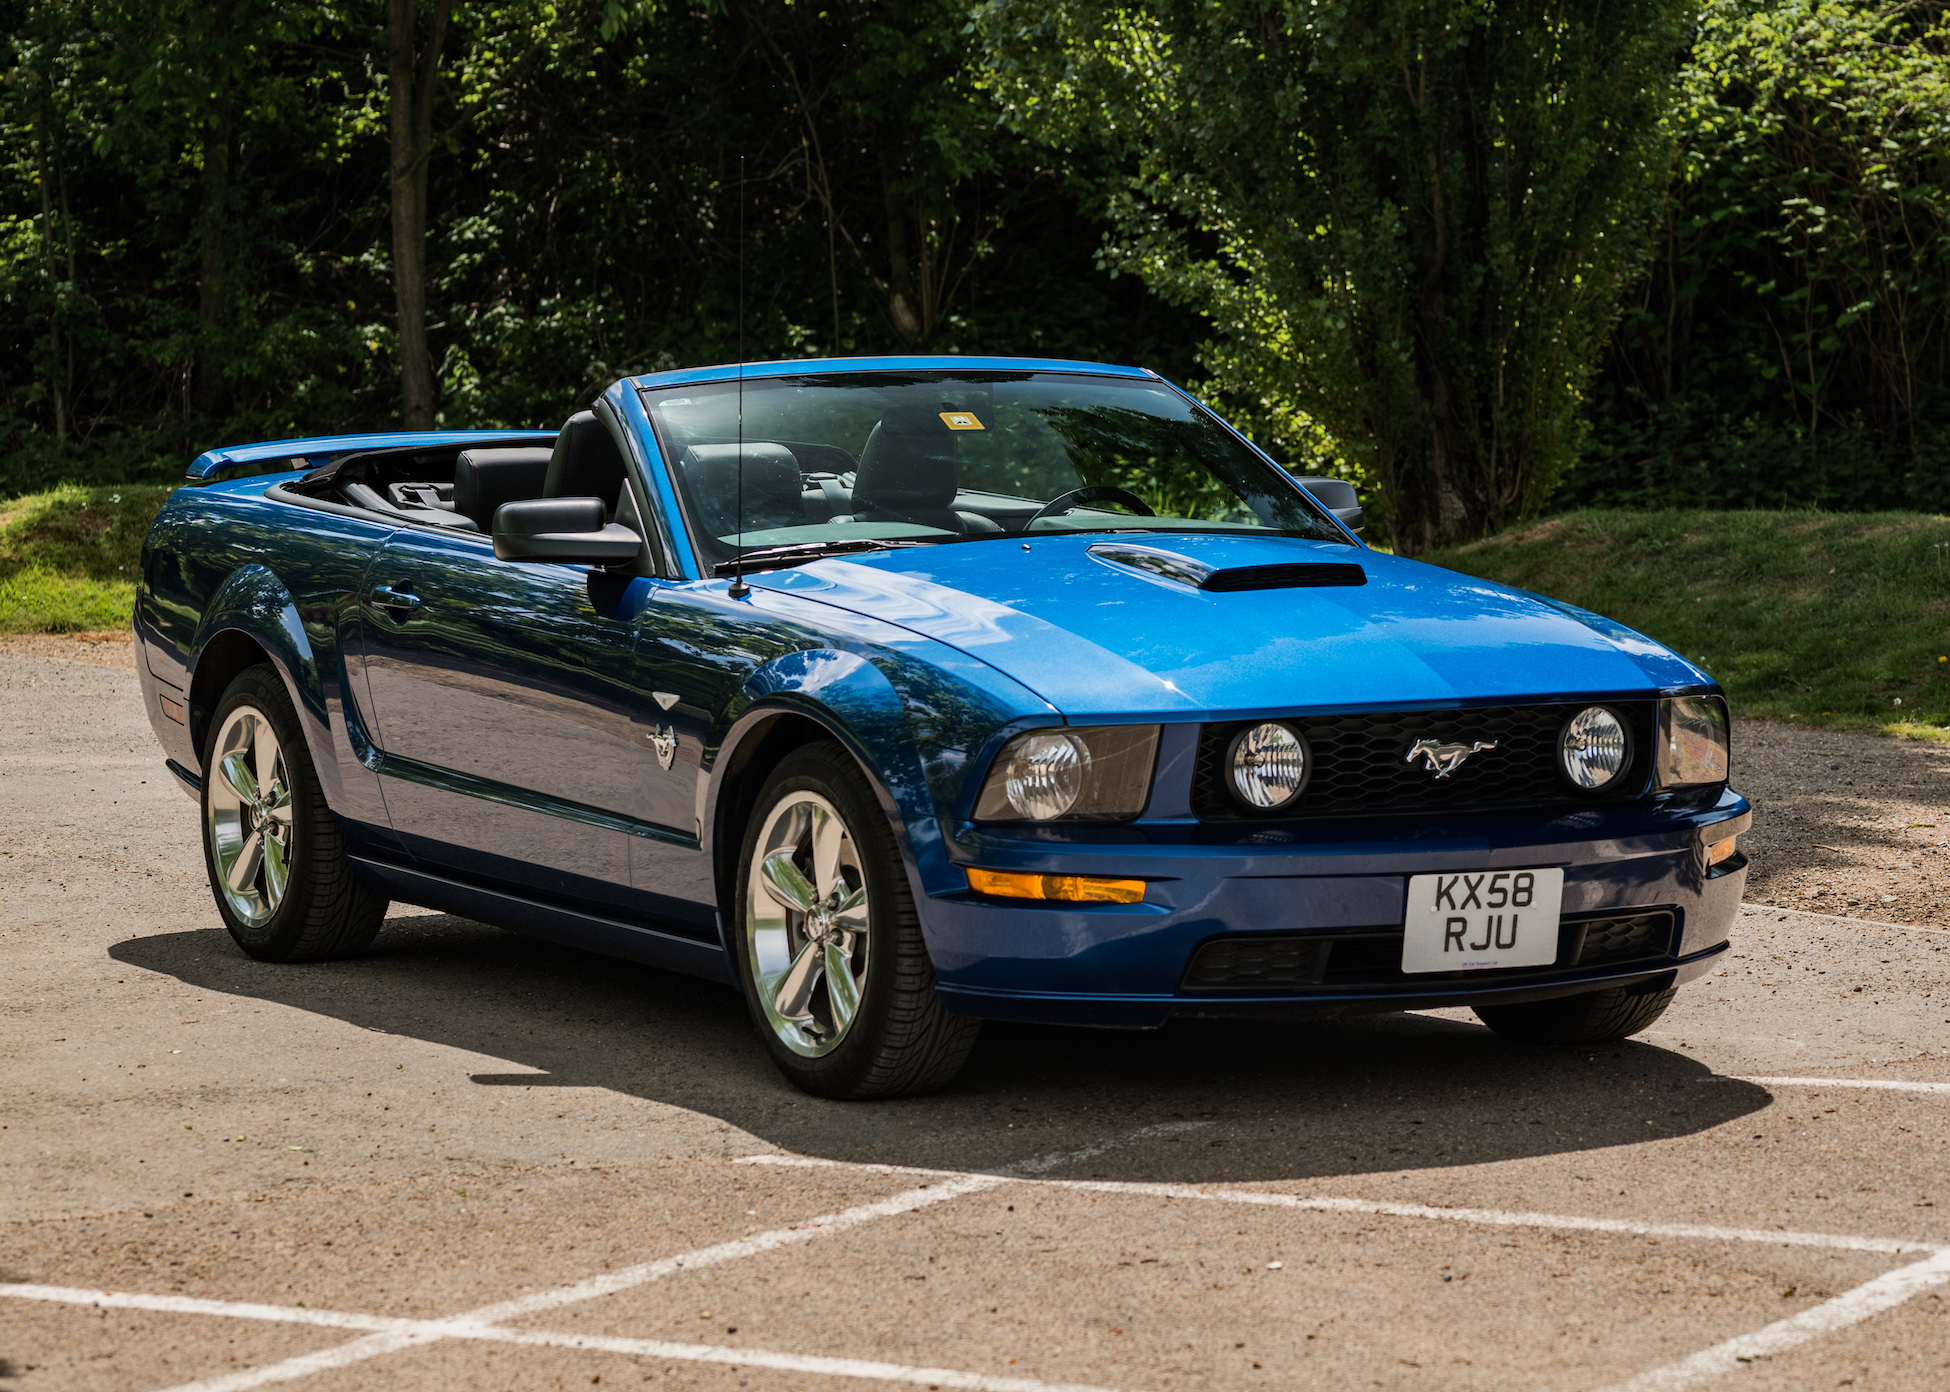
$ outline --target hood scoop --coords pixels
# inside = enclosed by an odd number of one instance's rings
[[[1119,542],[1094,544],[1087,548],[1089,554],[1103,562],[1137,571],[1146,576],[1171,582],[1204,592],[1231,592],[1272,589],[1364,586],[1368,577],[1359,564],[1336,562],[1299,562],[1218,569],[1197,559],[1160,548]]]

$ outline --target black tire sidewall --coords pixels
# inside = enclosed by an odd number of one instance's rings
[[[316,811],[322,804],[310,755],[294,710],[277,670],[267,664],[246,669],[230,684],[211,718],[202,755],[203,787],[200,802],[204,856],[211,890],[227,931],[247,954],[269,960],[290,960],[307,928],[306,902],[311,893],[320,853]],[[267,922],[253,926],[237,918],[222,891],[211,831],[210,797],[217,773],[213,763],[217,738],[231,714],[244,705],[252,707],[271,725],[283,756],[292,812],[291,869],[282,900]]]
[[[878,1062],[897,988],[897,938],[903,921],[915,913],[887,817],[851,759],[840,746],[817,745],[789,754],[764,784],[741,836],[733,910],[728,927],[738,984],[754,1024],[774,1062],[799,1087],[820,1096],[850,1097]],[[868,960],[858,1014],[834,1050],[815,1058],[798,1054],[777,1037],[760,1004],[746,936],[751,862],[761,827],[781,797],[804,790],[825,797],[840,814],[855,845],[867,881],[869,916]]]

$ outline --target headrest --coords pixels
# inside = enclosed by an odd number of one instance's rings
[[[453,499],[456,512],[470,518],[484,532],[491,532],[494,512],[502,503],[541,497],[551,460],[551,450],[540,447],[478,448],[461,451],[456,460]]]
[[[949,508],[959,488],[954,436],[939,416],[922,411],[903,409],[889,412],[875,427],[862,451],[852,496],[857,511],[884,509],[903,511]]]
[[[543,489],[543,497],[599,497],[613,513],[625,478],[624,460],[612,436],[591,410],[573,414],[558,432]]]
[[[734,532],[803,522],[802,481],[796,458],[785,446],[769,442],[743,445],[743,527],[739,523],[739,446],[735,444],[696,445],[686,449],[679,465],[705,526],[716,536],[731,536]]]

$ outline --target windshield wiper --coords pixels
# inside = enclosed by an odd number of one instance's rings
[[[720,562],[713,569],[717,576],[724,577],[757,569],[770,569],[835,556],[882,550],[901,549],[927,543],[916,541],[894,541],[878,539],[859,538],[839,541],[798,543],[743,552],[737,560]]]

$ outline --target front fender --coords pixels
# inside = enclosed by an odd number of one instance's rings
[[[801,649],[774,657],[750,673],[723,715],[707,779],[701,787],[698,818],[713,865],[730,867],[723,854],[745,831],[725,799],[741,754],[779,715],[792,714],[817,724],[853,755],[888,818],[914,899],[923,905],[932,896],[966,889],[965,876],[949,857],[943,823],[961,797],[971,756],[994,742],[996,730],[1059,718],[1037,697],[976,663],[972,676],[929,661],[927,652],[939,646],[901,633],[903,648],[866,646],[864,651],[827,647]],[[932,914],[922,913],[921,922],[931,955],[940,955]],[[719,902],[730,909],[730,875]],[[729,932],[733,914],[722,915]]]
[[[893,829],[917,896],[958,874],[948,862],[926,775],[897,689],[877,666],[859,653],[830,649],[809,649],[783,654],[751,673],[722,717],[711,777],[701,788],[700,827],[712,830],[717,845],[706,845],[714,864],[728,864],[719,856],[725,842],[742,837],[744,827],[725,825],[724,794],[729,781],[722,772],[739,766],[738,751],[778,715],[792,713],[818,724],[855,757]]]

